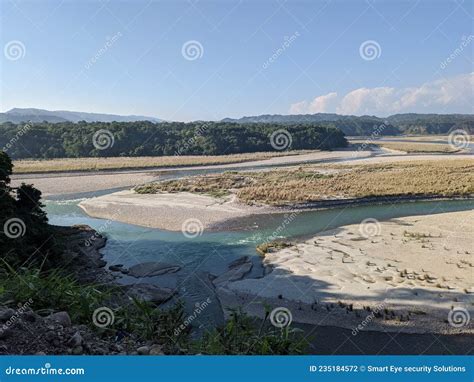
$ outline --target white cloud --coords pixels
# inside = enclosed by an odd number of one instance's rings
[[[442,113],[459,112],[472,113],[474,109],[474,72],[454,77],[427,82],[418,87],[396,88],[390,87],[362,88],[356,89],[339,98],[335,92],[320,96],[309,102],[304,101],[291,105],[290,110],[292,114],[327,112],[336,112],[342,114],[353,114],[357,115],[370,114],[382,116],[394,113],[413,112],[435,112]]]

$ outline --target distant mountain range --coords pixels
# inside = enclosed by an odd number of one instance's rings
[[[418,114],[414,113],[404,114],[397,114],[384,118],[373,116],[364,116],[342,115],[330,113],[315,113],[317,114],[293,115],[260,115],[243,117],[238,119],[226,118],[220,122],[241,123],[303,124],[308,123],[339,128],[348,136],[360,136],[376,134],[381,135],[414,134],[445,134],[455,129],[463,129],[474,134],[474,114]],[[0,114],[0,123],[7,122],[17,123],[34,122],[64,123],[69,122],[76,123],[81,121],[90,122],[134,122],[139,121],[166,122],[159,118],[136,115],[124,116],[120,115],[65,111],[54,111],[32,108],[15,108]]]
[[[294,115],[266,115],[250,116],[237,119],[225,118],[221,122],[248,123],[279,123],[283,124],[304,123],[316,123],[320,125],[327,125],[334,126],[340,129],[347,135],[369,135],[377,131],[379,135],[414,134],[444,134],[454,129],[461,128],[474,133],[474,115],[470,114],[419,114],[413,113],[392,115],[386,118],[382,118],[374,116],[363,116],[343,115],[327,113],[318,113],[314,114]]]
[[[131,122],[140,121],[163,122],[159,118],[136,115],[125,116],[110,114],[93,113],[69,111],[51,111],[42,109],[30,108],[14,108],[4,113],[0,113],[0,123],[7,122],[17,123],[28,122],[42,122],[44,121],[52,123],[68,122],[72,122],[76,123],[80,121],[93,122]]]

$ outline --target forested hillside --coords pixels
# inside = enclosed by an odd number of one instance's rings
[[[341,129],[347,136],[358,135],[371,135],[376,128],[379,135],[420,134],[445,134],[455,129],[463,129],[469,132],[474,132],[474,115],[466,114],[416,114],[416,113],[392,115],[386,118],[382,118],[374,116],[361,116],[343,115],[323,113],[317,113],[315,114],[293,115],[264,115],[245,117],[238,119],[224,119],[223,121],[229,122],[248,123],[277,123],[281,124],[294,123],[316,123],[323,126],[331,126]]]
[[[167,123],[155,123],[143,121],[136,122],[88,123],[84,122],[74,123],[69,122],[59,123],[19,124],[5,123],[0,126],[0,148],[7,152],[13,159],[26,158],[99,157],[134,156],[189,155],[217,155],[293,149],[329,149],[346,146],[347,143],[341,131],[331,127],[323,127],[312,124],[294,124],[285,126],[283,133],[279,132],[283,127],[278,124],[240,124],[219,122]]]

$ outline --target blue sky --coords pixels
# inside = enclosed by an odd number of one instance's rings
[[[17,1],[1,0],[1,44],[3,48],[0,91],[0,111],[16,107],[34,107],[56,110],[61,109],[107,113],[148,115],[171,120],[209,120],[248,115],[326,112],[385,115],[404,112],[473,113],[473,58],[474,54],[473,1],[238,1],[49,1]]]

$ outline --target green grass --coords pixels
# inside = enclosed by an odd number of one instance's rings
[[[223,327],[219,328],[207,333],[199,340],[193,344],[194,351],[202,354],[211,355],[279,355],[302,354],[308,346],[308,342],[301,336],[301,331],[290,327],[278,328],[273,327],[268,321],[269,314],[268,312],[263,320],[256,320],[237,310],[231,312],[230,318]]]
[[[72,321],[76,323],[90,323],[92,315],[95,309],[103,305],[103,303],[110,295],[111,291],[106,288],[95,285],[84,285],[77,282],[72,275],[67,275],[62,269],[55,269],[48,271],[43,271],[33,268],[22,268],[15,270],[6,263],[4,270],[5,276],[0,281],[0,302],[6,305],[13,302],[23,303],[31,298],[33,301],[30,307],[36,311],[68,311]]]

